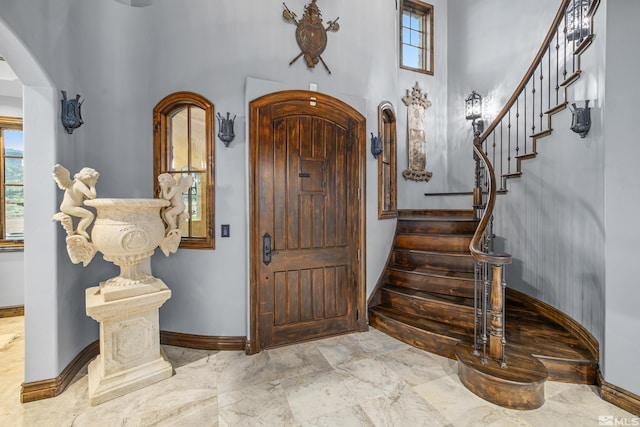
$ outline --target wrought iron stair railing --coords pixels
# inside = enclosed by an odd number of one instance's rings
[[[484,363],[489,357],[506,367],[504,351],[506,342],[505,332],[505,266],[511,263],[511,255],[495,253],[493,247],[493,217],[497,194],[506,192],[506,180],[522,175],[521,161],[537,156],[537,140],[552,133],[552,116],[567,107],[567,87],[579,78],[581,73],[580,56],[593,41],[593,18],[601,0],[562,0],[550,28],[529,68],[505,105],[482,134],[476,133],[474,137],[474,158],[476,162],[474,197],[474,208],[480,223],[470,244],[470,251],[476,261],[476,274],[474,352]],[[500,177],[498,188],[496,176]]]

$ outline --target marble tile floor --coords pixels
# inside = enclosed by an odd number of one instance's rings
[[[23,317],[0,318],[0,426],[92,426],[243,426],[561,426],[599,426],[604,415],[630,424],[639,418],[600,399],[594,387],[550,382],[546,384],[546,402],[541,408],[530,411],[508,410],[484,401],[467,390],[457,378],[457,362],[413,348],[376,330],[331,338],[269,350],[250,357],[239,351],[223,352],[195,350],[163,346],[176,371],[174,376],[143,389],[93,407],[88,404],[86,367],[76,376],[67,390],[57,397],[25,404],[19,402],[20,385],[23,380]]]

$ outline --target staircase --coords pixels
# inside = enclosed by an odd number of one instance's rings
[[[371,326],[415,347],[459,361],[459,377],[471,391],[496,404],[517,409],[531,409],[541,406],[544,401],[544,383],[547,379],[573,383],[596,384],[598,345],[591,335],[574,321],[552,307],[514,290],[508,290],[506,304],[507,370],[491,359],[482,364],[479,358],[471,355],[474,338],[474,260],[468,247],[478,224],[473,210],[400,210],[391,256],[369,303],[369,322]]]
[[[474,261],[468,249],[469,243],[477,226],[472,210],[457,211],[443,210],[421,211],[406,211],[400,211],[394,244],[389,262],[381,278],[380,286],[373,297],[369,312],[370,325],[421,349],[447,357],[454,358],[456,344],[473,336]]]

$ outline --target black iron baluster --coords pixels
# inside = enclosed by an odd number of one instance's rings
[[[543,68],[543,58],[540,63],[540,78],[539,76],[540,82],[540,101],[539,120],[540,118],[539,125],[539,131],[543,131],[543,82],[544,78],[542,70]]]
[[[556,94],[555,93],[556,97],[555,105],[559,105],[559,76],[560,72],[559,63],[559,47],[560,49],[559,40],[559,31],[556,30],[556,47],[555,45],[556,51],[556,84],[555,88]]]

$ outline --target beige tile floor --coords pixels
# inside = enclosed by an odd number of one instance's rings
[[[222,352],[195,350],[164,346],[175,370],[175,376],[143,389],[93,407],[88,404],[86,368],[78,374],[67,390],[55,398],[24,404],[19,403],[20,384],[23,380],[23,317],[0,319],[0,426],[182,426],[536,426],[604,426],[602,416],[613,416],[618,425],[633,425],[640,420],[631,414],[600,399],[594,387],[550,382],[546,384],[546,402],[541,408],[530,411],[518,411],[501,408],[476,397],[461,384],[457,376],[457,362],[415,349],[376,330],[275,349],[248,356],[241,352]]]

